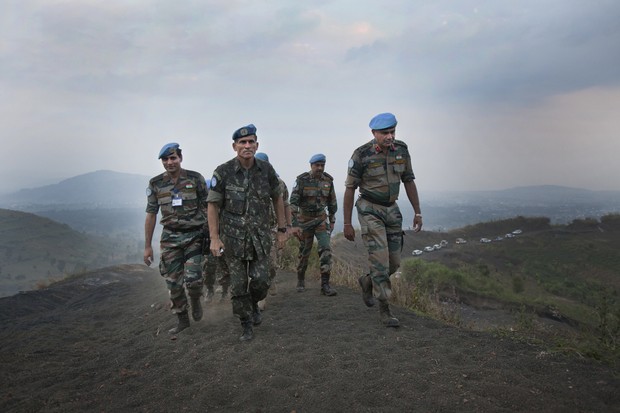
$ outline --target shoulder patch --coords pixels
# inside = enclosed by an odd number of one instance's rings
[[[209,187],[211,188],[215,188],[217,185],[218,181],[216,177],[217,176],[213,176],[210,181],[210,183]]]
[[[353,168],[354,164],[355,164],[353,159],[351,158],[348,163],[348,168]]]
[[[149,196],[151,196],[152,192],[151,188],[149,187],[148,186],[146,190],[146,194],[147,198]]]

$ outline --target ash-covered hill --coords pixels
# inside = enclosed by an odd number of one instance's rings
[[[295,274],[280,271],[278,295],[269,297],[263,323],[256,328],[253,342],[239,343],[240,325],[232,316],[230,302],[209,304],[204,319],[172,339],[167,332],[174,320],[166,309],[167,293],[159,273],[142,265],[103,268],[62,281],[47,288],[0,299],[0,411],[5,412],[168,412],[172,411],[279,412],[405,411],[464,412],[613,412],[620,407],[617,372],[593,361],[554,353],[544,347],[487,332],[473,332],[455,328],[396,307],[394,311],[401,321],[400,329],[388,329],[380,324],[377,309],[364,307],[359,292],[338,285],[338,297],[320,296],[318,279],[308,280],[306,293],[295,292]]]

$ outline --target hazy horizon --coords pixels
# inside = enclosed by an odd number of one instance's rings
[[[296,4],[281,0],[254,3],[209,1],[184,4],[155,0],[91,2],[84,0],[53,2],[7,0],[0,5],[0,113],[4,122],[0,134],[5,155],[0,171],[4,178],[0,194],[45,185],[101,169],[152,176],[164,171],[156,156],[164,143],[178,141],[184,152],[183,167],[210,177],[216,166],[233,157],[231,132],[248,123],[256,124],[260,151],[268,153],[273,165],[290,187],[297,175],[309,169],[308,159],[317,152],[327,155],[326,171],[335,176],[336,188],[342,192],[348,161],[354,149],[372,138],[367,123],[377,112],[394,112],[398,119],[397,138],[409,144],[419,191],[493,190],[536,185],[554,185],[595,190],[620,190],[619,134],[620,64],[620,3],[611,1],[545,0],[501,3],[464,0],[365,2],[321,0]]]

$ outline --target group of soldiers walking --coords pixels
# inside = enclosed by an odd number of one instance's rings
[[[336,221],[337,203],[332,176],[325,172],[326,155],[318,153],[310,158],[310,171],[298,175],[289,200],[287,187],[270,163],[266,153],[257,152],[259,146],[256,127],[250,124],[236,130],[232,135],[235,157],[217,167],[208,181],[200,173],[181,168],[182,151],[178,143],[165,144],[159,153],[165,172],[151,179],[147,191],[144,262],[150,266],[154,259],[152,241],[158,214],[161,210],[160,273],[164,277],[170,296],[171,310],[178,318],[177,325],[170,330],[170,334],[177,334],[190,326],[190,309],[193,321],[199,321],[203,315],[201,300],[206,284],[206,302],[214,300],[214,287],[216,278],[221,287],[221,299],[230,294],[233,313],[240,321],[243,330],[240,340],[247,341],[254,337],[254,328],[262,323],[262,305],[269,291],[275,293],[275,278],[278,266],[278,254],[289,237],[296,236],[300,243],[296,291],[305,292],[305,274],[315,238],[317,239],[321,281],[320,293],[326,296],[336,296],[337,292],[330,284],[332,261],[330,238]],[[381,319],[386,326],[398,328],[399,322],[392,314],[388,302],[391,292],[390,276],[400,267],[400,252],[402,245],[402,217],[397,204],[400,182],[404,183],[407,196],[415,212],[414,230],[419,231],[423,223],[407,145],[395,139],[396,118],[390,113],[383,113],[374,117],[369,124],[374,139],[355,150],[349,163],[344,200],[344,237],[353,242],[355,234],[351,220],[355,189],[360,188],[360,196],[355,204],[363,241],[368,251],[369,273],[359,278],[364,303],[369,307],[379,300]]]

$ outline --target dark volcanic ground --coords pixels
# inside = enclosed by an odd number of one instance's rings
[[[593,361],[549,353],[543,348],[486,333],[461,330],[398,308],[394,310],[402,325],[399,329],[388,329],[379,324],[378,309],[364,307],[359,293],[339,286],[337,298],[320,296],[318,282],[310,282],[306,293],[295,293],[293,273],[280,272],[277,295],[269,297],[263,324],[255,328],[255,339],[245,344],[238,341],[242,328],[232,315],[230,302],[209,305],[205,318],[172,340],[167,331],[175,321],[166,309],[167,293],[163,281],[156,271],[138,264],[101,269],[54,285],[49,288],[0,299],[0,412],[169,412],[173,411],[290,412],[603,412],[620,411],[618,373]]]

